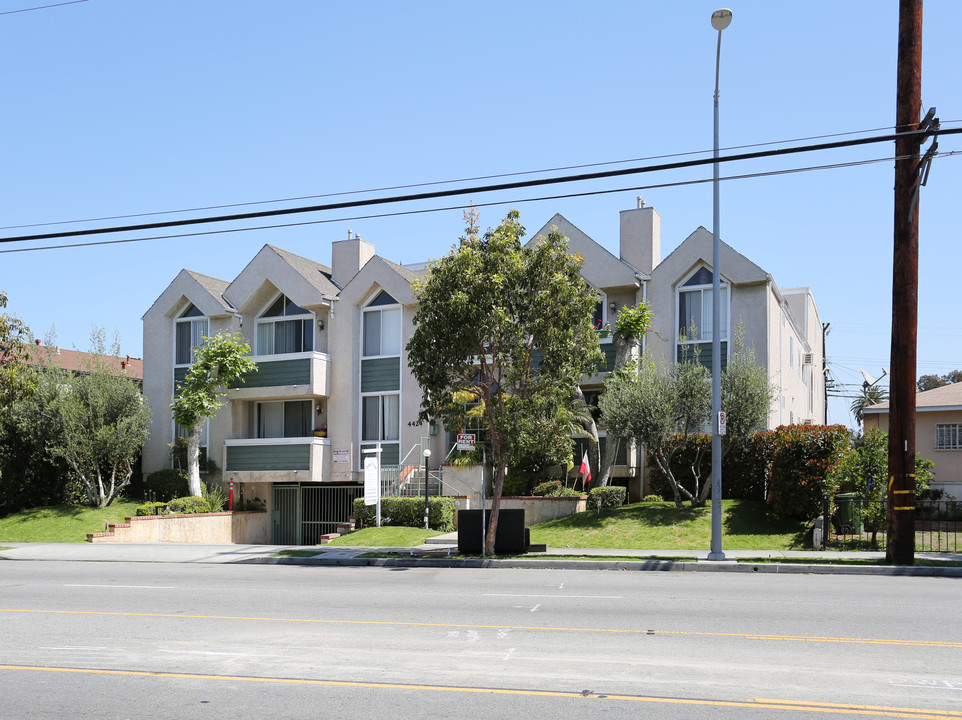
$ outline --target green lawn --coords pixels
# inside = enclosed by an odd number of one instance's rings
[[[659,549],[688,549],[700,551],[711,546],[710,508],[676,508],[671,503],[640,503],[619,508],[586,512],[531,527],[531,541],[556,548]],[[134,514],[139,501],[124,500],[102,509],[80,506],[55,506],[28,510],[0,519],[0,542],[84,542],[88,533],[103,531],[106,522],[117,523]],[[804,549],[810,541],[803,522],[782,519],[769,514],[762,503],[732,500],[724,502],[723,532],[725,549],[750,549],[767,550]],[[424,543],[426,538],[439,533],[416,528],[389,526],[380,528],[368,528],[334,539],[332,546],[411,547]]]
[[[72,505],[50,506],[25,510],[0,519],[0,542],[71,542],[80,543],[86,541],[86,534],[103,531],[106,523],[116,524],[123,522],[124,518],[135,515],[137,506],[141,504],[141,500],[119,500],[104,508],[93,508],[88,506]]]
[[[411,547],[423,544],[426,538],[437,535],[439,531],[427,531],[422,528],[416,528],[396,526],[365,528],[334,539],[329,545],[334,546],[406,547]]]
[[[711,508],[676,508],[673,503],[654,503],[646,502],[598,511],[589,511],[532,526],[531,542],[557,548],[662,549],[681,549],[704,550],[711,545]],[[763,502],[728,500],[723,502],[723,545],[725,549],[791,550],[810,547],[810,537],[806,532],[806,523],[777,517],[767,512]]]

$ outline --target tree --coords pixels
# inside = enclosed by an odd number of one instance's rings
[[[958,382],[962,382],[962,370],[954,370],[943,375],[933,374],[924,375],[920,376],[917,382],[917,391],[922,392]]]
[[[837,483],[840,492],[854,492],[858,494],[861,518],[865,526],[871,533],[871,544],[877,546],[877,532],[885,526],[887,515],[885,504],[887,493],[886,477],[888,473],[888,433],[873,429],[866,434],[853,439],[852,448],[832,471],[832,478]],[[918,498],[927,489],[934,476],[931,461],[916,452],[915,461],[915,494]]]
[[[247,356],[251,348],[238,333],[225,332],[204,339],[204,343],[194,349],[194,360],[184,380],[176,389],[177,394],[171,405],[174,420],[183,427],[189,429],[187,450],[188,490],[191,495],[202,496],[199,467],[199,447],[204,421],[215,416],[218,409],[224,405],[227,387],[236,382],[243,381],[244,375],[257,370],[257,364]]]
[[[4,407],[30,388],[26,368],[27,354],[31,336],[29,328],[15,315],[4,312],[0,314],[0,407]],[[0,290],[0,308],[6,308],[8,301],[7,296]]]
[[[596,487],[605,487],[609,483],[612,469],[622,440],[619,436],[612,434],[608,435],[603,458],[600,452],[599,433],[597,424],[588,407],[583,393],[579,386],[576,393],[578,410],[576,416],[582,429],[588,437],[593,451],[588,463],[595,468],[592,474]],[[636,306],[624,306],[618,311],[613,338],[615,349],[615,358],[612,372],[616,372],[624,366],[650,326],[652,314],[648,303],[640,303]]]
[[[857,424],[861,425],[864,418],[864,410],[868,407],[888,400],[888,389],[873,384],[863,386],[863,393],[854,399],[850,407]]]
[[[52,419],[56,432],[48,447],[51,457],[63,460],[82,485],[88,501],[93,505],[105,507],[130,483],[134,464],[149,434],[150,412],[137,385],[105,360],[106,352],[102,331],[94,331],[92,360],[78,373],[69,373],[57,368],[45,369],[51,393],[46,411]]]
[[[642,357],[637,376],[632,373],[630,364],[609,377],[599,403],[609,432],[623,438],[634,438],[643,444],[671,486],[676,505],[681,506],[686,498],[694,506],[704,505],[712,485],[711,471],[703,478],[702,456],[710,450],[710,444],[700,442],[695,449],[694,459],[683,472],[676,472],[673,461],[693,434],[701,434],[709,422],[711,413],[711,385],[709,371],[699,362],[697,356],[683,358],[660,373],[649,356]],[[741,323],[736,331],[728,363],[722,374],[722,406],[728,417],[728,432],[723,438],[723,457],[749,439],[755,431],[764,427],[775,391],[769,382],[765,369],[758,364],[755,350],[744,345],[744,329]]]
[[[440,419],[450,428],[453,421],[444,415],[455,392],[475,392],[483,405],[495,472],[491,509],[485,544],[487,551],[493,551],[506,467],[536,455],[556,460],[563,446],[570,455],[570,399],[583,374],[592,372],[603,359],[591,321],[597,295],[578,274],[582,260],[568,251],[567,240],[555,230],[531,247],[522,247],[523,228],[517,211],[511,210],[497,227],[479,236],[476,212],[466,213],[467,231],[453,251],[431,265],[429,274],[414,286],[419,305],[414,320],[416,328],[407,346],[409,367],[423,390],[418,422]]]
[[[673,493],[676,506],[681,507],[685,498],[696,506],[700,494],[695,477],[695,488],[688,488],[674,472],[671,461],[683,444],[671,441],[678,432],[683,438],[703,428],[710,415],[711,393],[710,379],[706,368],[690,359],[669,365],[666,370],[660,372],[649,355],[643,355],[636,372],[634,363],[629,363],[607,378],[605,390],[599,401],[609,433],[624,439],[633,438],[642,443],[668,481]]]

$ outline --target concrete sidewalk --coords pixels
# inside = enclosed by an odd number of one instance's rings
[[[962,561],[962,553],[917,553],[915,567],[899,567],[825,564],[834,559],[884,559],[884,552],[787,551],[725,550],[726,562],[707,561],[708,551],[575,548],[548,548],[546,552],[505,559],[455,558],[448,556],[457,553],[457,533],[429,538],[428,544],[410,548],[349,547],[335,546],[206,545],[176,543],[0,543],[0,560],[226,564],[230,563],[263,564],[467,567],[502,567],[519,568],[766,572],[792,573],[962,576],[962,567],[926,567],[927,560]],[[287,557],[278,555],[282,550],[316,551],[315,555],[307,557]],[[765,557],[776,562],[755,564],[735,561]],[[395,553],[394,557],[368,558],[360,557],[372,553]],[[810,557],[818,563],[798,562]],[[794,562],[778,563],[779,558]],[[671,558],[689,559],[674,562]]]

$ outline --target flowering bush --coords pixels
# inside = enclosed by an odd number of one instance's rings
[[[803,425],[791,425],[778,427],[771,436],[774,446],[770,477],[769,502],[773,511],[782,516],[806,519],[820,515],[824,495],[834,496],[838,488],[833,470],[849,450],[849,430],[841,425],[825,426]]]

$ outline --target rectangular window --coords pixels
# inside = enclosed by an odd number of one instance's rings
[[[679,292],[678,333],[678,337],[695,342],[712,340],[713,306],[713,292],[711,288],[703,289],[687,290]],[[728,336],[728,288],[723,286],[720,290],[721,304],[721,332],[720,339],[725,340]]]
[[[310,437],[313,430],[311,411],[313,402],[309,401],[264,402],[258,403],[257,438],[302,437]]]
[[[395,355],[400,355],[401,349],[401,308],[380,310],[369,310],[364,312],[363,319],[363,353],[364,357]]]
[[[189,365],[193,360],[193,348],[203,344],[203,340],[208,334],[208,323],[206,319],[178,321],[175,325],[175,365]]]
[[[313,328],[311,319],[299,319],[295,320],[260,322],[257,327],[257,342],[258,354],[265,355],[307,352],[313,350]]]
[[[935,450],[958,450],[962,449],[962,423],[954,423],[950,424],[936,424],[936,435]]]
[[[400,414],[399,403],[399,395],[395,394],[367,396],[362,398],[362,441],[395,441],[399,439]]]

